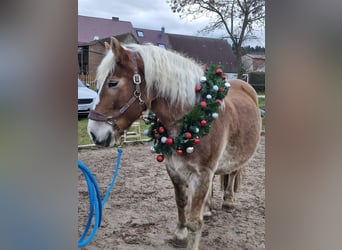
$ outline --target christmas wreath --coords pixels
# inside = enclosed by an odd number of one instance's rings
[[[212,121],[216,119],[219,115],[219,107],[224,97],[227,95],[230,84],[226,80],[226,78],[222,71],[222,67],[211,65],[205,72],[205,76],[201,77],[200,84],[196,86],[194,91],[200,96],[200,102],[194,106],[192,110],[185,115],[182,121],[181,130],[178,136],[174,137],[169,136],[161,121],[154,113],[150,113],[145,122],[151,127],[144,133],[154,140],[154,146],[152,146],[151,151],[159,154],[156,159],[160,162],[164,161],[164,156],[171,155],[173,148],[179,156],[186,153],[191,154],[194,150],[194,146],[199,143],[200,143],[201,137],[209,133]]]

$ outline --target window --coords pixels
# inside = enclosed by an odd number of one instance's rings
[[[140,30],[137,30],[137,33],[138,37],[144,37],[144,32]]]

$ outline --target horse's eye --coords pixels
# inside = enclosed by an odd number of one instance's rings
[[[113,88],[117,86],[119,82],[119,81],[114,80],[110,80],[108,83],[108,87],[111,88]]]

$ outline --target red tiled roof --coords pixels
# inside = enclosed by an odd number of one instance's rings
[[[95,40],[88,42],[78,42],[78,47],[90,46],[94,45],[98,43],[101,43],[104,47],[106,42],[110,43],[111,41],[111,37],[106,37],[101,39]],[[126,34],[116,35],[115,38],[117,39],[121,42],[124,43],[126,39],[131,38],[136,42],[134,43],[138,43],[138,40],[130,33],[124,33]]]
[[[149,43],[151,43],[155,45],[164,44],[166,49],[168,49],[171,47],[170,44],[167,34],[165,34],[165,28],[163,32],[162,29],[158,31],[159,30],[152,30],[139,28],[135,28],[136,32],[135,34],[140,44]],[[139,32],[137,31],[143,32],[143,37],[139,36],[137,33]]]
[[[131,22],[125,21],[120,21],[117,19],[106,19],[93,17],[83,16],[78,15],[78,43],[87,43],[94,40],[95,35],[100,39],[109,37],[113,35],[120,35],[126,33],[131,33],[135,35],[135,31],[133,27]]]
[[[172,49],[193,58],[203,64],[219,64],[223,66],[225,72],[233,73],[237,72],[237,64],[235,56],[230,46],[226,40],[220,39],[181,35],[165,33],[165,30],[152,30],[133,27],[131,22],[125,21],[121,21],[117,18],[107,19],[83,16],[78,16],[78,42],[80,46],[88,44],[94,40],[94,36],[98,36],[99,40],[112,36],[116,36],[129,33],[133,35],[140,44],[147,43],[151,43],[155,45],[164,44],[166,49]],[[142,31],[144,35],[143,37],[137,35],[137,31]]]
[[[224,72],[237,72],[237,65],[236,58],[230,46],[226,40],[220,39],[201,37],[189,36],[173,34],[168,34],[168,37],[171,44],[173,50],[180,52],[204,64],[210,65],[211,64],[219,64],[223,66]]]

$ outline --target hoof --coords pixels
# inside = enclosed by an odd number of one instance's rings
[[[169,240],[169,242],[173,247],[178,248],[186,248],[187,246],[187,242],[188,244],[187,238],[183,239],[177,239],[175,236],[174,238]]]
[[[222,205],[222,209],[227,211],[231,211],[234,210],[235,206],[234,207],[234,203],[230,202],[224,202]]]
[[[210,219],[212,216],[212,212],[211,211],[207,211],[203,213],[203,218],[206,220]]]

